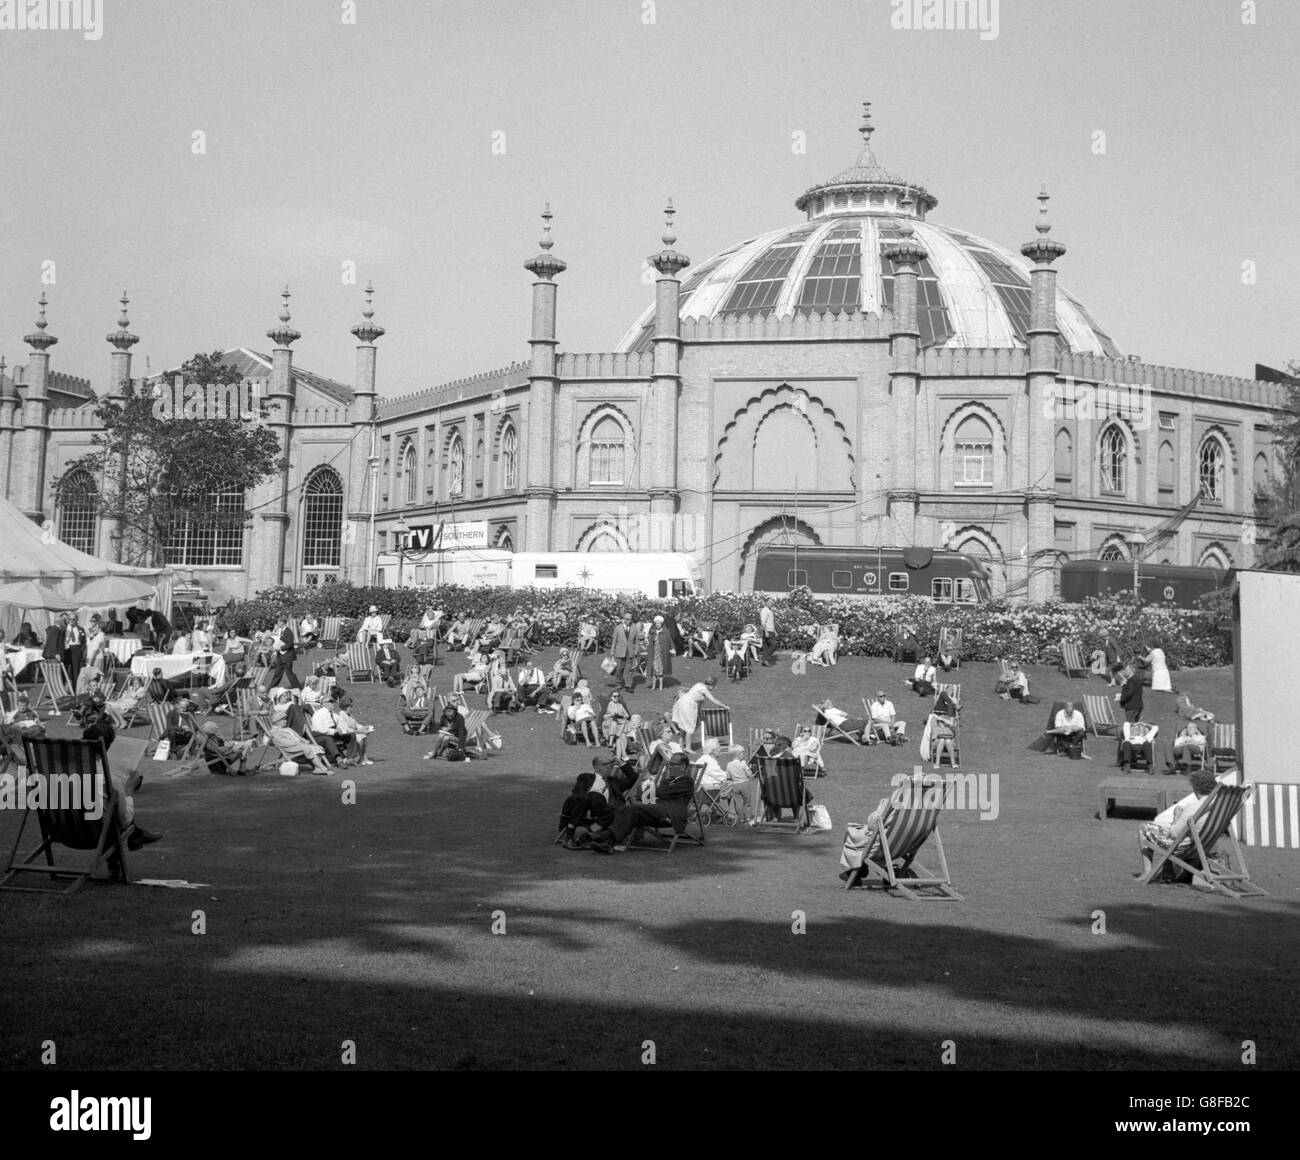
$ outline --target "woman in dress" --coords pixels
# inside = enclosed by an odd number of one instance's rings
[[[698,682],[680,695],[674,704],[672,712],[672,723],[688,742],[697,728],[699,710],[704,701],[708,701],[718,708],[727,709],[728,707],[714,697],[712,691],[717,685],[717,677],[710,677],[702,682]]]
[[[671,675],[672,638],[662,615],[655,615],[647,639],[647,654],[646,658],[648,689],[664,688],[664,679]]]
[[[834,666],[837,662],[838,634],[838,624],[829,624],[822,626],[815,626],[817,638],[808,658],[809,662],[824,667]]]
[[[593,700],[593,694],[586,680],[582,678],[574,688],[568,711],[568,717],[574,728],[575,733],[583,737],[589,748],[600,745],[596,732],[596,712]]]
[[[1151,688],[1153,692],[1158,691],[1175,692],[1171,682],[1170,675],[1164,651],[1158,647],[1151,647],[1144,659],[1144,663],[1149,667],[1151,675]]]
[[[623,699],[621,690],[614,690],[611,694],[600,723],[601,734],[607,744],[613,745],[621,735],[623,730],[630,718],[630,713]]]

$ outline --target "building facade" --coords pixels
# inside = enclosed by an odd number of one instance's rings
[[[540,252],[524,265],[533,277],[529,358],[504,368],[410,394],[376,392],[377,326],[369,292],[357,327],[357,371],[350,387],[296,367],[287,291],[269,355],[240,347],[226,352],[259,398],[259,419],[279,432],[289,465],[285,474],[213,504],[242,504],[252,516],[243,534],[221,543],[201,526],[175,530],[170,559],[220,596],[242,597],[271,586],[372,578],[376,556],[397,547],[396,526],[486,522],[489,545],[530,551],[642,549],[696,552],[713,589],[746,588],[756,552],[765,543],[949,546],[980,557],[1008,595],[1051,597],[1060,559],[1106,557],[1225,567],[1252,563],[1255,493],[1278,469],[1269,420],[1284,398],[1279,384],[1150,365],[1123,355],[1080,303],[1056,284],[1065,247],[1051,236],[1044,191],[1034,238],[1015,251],[930,220],[937,198],[876,162],[869,114],[857,163],[795,200],[805,219],[745,241],[695,266],[676,247],[671,203],[661,249],[649,257],[657,275],[655,301],[615,349],[593,354],[560,351],[555,302],[565,263],[554,254],[548,206]],[[96,427],[92,384],[52,372],[44,297],[26,366],[0,375],[0,487],[25,510],[51,520],[59,537],[109,558],[118,552],[111,522],[95,516],[96,481],[66,468],[89,448]],[[120,393],[132,372],[125,294],[103,394]]]

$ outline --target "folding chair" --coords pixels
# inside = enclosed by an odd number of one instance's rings
[[[599,628],[594,622],[584,621],[579,624],[577,643],[576,647],[578,655],[584,655],[589,652],[597,652],[599,648]]]
[[[954,684],[937,683],[935,687],[935,703],[937,704],[940,696],[946,693],[959,713],[962,707],[962,702],[961,698],[962,686],[960,683]]]
[[[1234,899],[1245,897],[1268,896],[1268,892],[1251,881],[1242,850],[1231,824],[1243,805],[1246,795],[1253,791],[1253,784],[1235,785],[1220,783],[1201,802],[1189,821],[1187,834],[1168,849],[1154,849],[1151,867],[1139,879],[1140,884],[1151,884],[1168,862],[1207,882],[1213,891]],[[1211,854],[1216,844],[1225,837],[1229,840],[1238,871]]]
[[[717,633],[716,626],[706,629],[702,628],[693,633],[688,640],[688,652],[691,657],[707,658],[715,646],[715,640]]]
[[[38,712],[47,699],[56,713],[69,711],[60,709],[59,701],[75,697],[74,690],[61,660],[41,660],[39,663],[43,681],[41,691],[36,702],[31,708]]]
[[[766,812],[774,813],[774,818],[756,820],[756,829],[771,829],[798,833],[806,830],[808,824],[806,798],[802,763],[798,758],[776,757],[759,757],[758,765],[759,793]],[[794,815],[791,820],[781,820],[781,810],[790,809]]]
[[[862,700],[867,726],[863,732],[864,743],[875,744],[882,742],[888,743],[894,740],[893,728],[885,722],[873,720],[871,712],[871,703],[863,696]]]
[[[906,661],[916,663],[920,655],[920,646],[915,635],[915,629],[906,625],[897,625],[894,631],[894,649],[893,658],[896,664]]]
[[[1170,740],[1170,766],[1177,772],[1190,772],[1194,770],[1202,770],[1206,768],[1209,739],[1201,747],[1184,746],[1181,750],[1174,747],[1174,739]]]
[[[1015,676],[1014,670],[1010,662],[1004,659],[998,659],[999,673],[995,687],[995,692],[1000,694],[1006,691],[1010,686]]]
[[[649,836],[667,844],[666,854],[671,855],[679,841],[686,841],[703,847],[705,843],[704,823],[699,803],[699,799],[702,770],[697,768],[694,775],[692,800],[688,805],[686,817],[680,830],[669,820],[665,819],[654,825],[642,825],[630,832],[626,841],[627,849],[644,851],[649,848],[636,845],[641,836]],[[698,832],[691,833],[690,828],[693,821]]]
[[[1218,773],[1236,766],[1238,762],[1236,730],[1236,724],[1215,722],[1212,729],[1211,750],[1214,772]]]
[[[166,736],[168,731],[167,722],[167,709],[164,703],[149,701],[145,706],[149,722],[149,730],[146,740],[146,744],[152,743],[155,754],[158,746]]]
[[[721,744],[725,743],[729,747],[733,745],[733,737],[730,710],[713,707],[700,707],[699,712],[699,748],[703,748],[704,742],[711,738],[715,739]]]
[[[1077,642],[1061,642],[1062,660],[1061,667],[1068,677],[1074,679],[1088,679],[1091,674],[1091,666],[1083,660],[1081,645]]]
[[[323,621],[318,643],[321,648],[330,650],[337,649],[341,632],[342,618],[337,616],[326,616]]]
[[[648,755],[652,752],[656,739],[649,725],[643,724],[635,729],[635,734],[638,744],[641,748],[642,754]]]
[[[959,627],[946,627],[940,627],[938,650],[939,655],[950,654],[956,662],[956,667],[960,669],[962,656],[963,636],[963,629]]]
[[[815,748],[809,753],[801,756],[801,760],[805,778],[815,779],[826,776],[828,772],[823,754],[828,728],[826,724],[815,725],[807,726],[815,743]]]
[[[345,663],[349,670],[350,680],[354,683],[365,681],[373,682],[377,680],[377,674],[374,666],[372,653],[368,644],[363,642],[354,642],[345,647]]]
[[[467,741],[467,752],[474,750],[480,758],[486,759],[492,746],[491,742],[497,736],[487,725],[489,711],[476,709],[464,712]]]
[[[263,690],[270,672],[270,667],[267,665],[254,665],[249,672],[250,681],[251,687],[257,690]]]
[[[955,715],[952,719],[952,751],[950,757],[950,767],[955,770],[961,766],[961,756],[960,717]],[[938,754],[938,743],[940,739],[930,734],[928,741],[927,761],[939,769]]]
[[[47,794],[46,802],[25,809],[0,885],[0,890],[70,895],[106,864],[111,879],[128,883],[125,840],[119,823],[118,802],[109,769],[107,747],[103,741],[24,738],[27,767],[19,776],[39,776]],[[54,859],[53,846],[92,852],[90,865],[70,865]],[[42,837],[36,849],[20,859],[19,852],[26,825],[34,814]],[[48,875],[52,885],[42,886],[13,884],[24,874]],[[65,794],[70,800],[51,801],[57,786],[61,800]]]
[[[937,824],[940,812],[949,801],[954,782],[935,774],[924,774],[916,767],[906,795],[900,800],[896,794],[890,800],[883,814],[870,825],[853,824],[848,827],[840,863],[845,867],[845,890],[849,889],[868,876],[873,867],[883,876],[882,888],[895,890],[912,901],[964,900],[953,888]],[[939,867],[937,874],[917,862],[917,855],[932,836],[935,843]]]
[[[1083,694],[1085,719],[1095,736],[1100,737],[1105,736],[1115,738],[1119,736],[1119,726],[1113,714],[1112,699],[1106,695]]]
[[[741,819],[735,810],[729,809],[723,797],[728,791],[730,783],[724,783],[715,787],[706,787],[703,782],[703,766],[696,769],[696,787],[690,809],[693,813],[687,816],[692,820],[697,820],[703,829],[715,823],[728,827],[736,827]]]
[[[235,692],[235,703],[232,710],[234,721],[234,740],[245,740],[256,735],[253,718],[261,711],[261,702],[258,690],[253,686],[238,688]]]
[[[824,738],[830,740],[844,739],[859,747],[865,743],[865,739],[856,737],[839,727],[828,722],[823,718]],[[822,711],[818,706],[813,704],[812,709],[815,714],[820,715]]]

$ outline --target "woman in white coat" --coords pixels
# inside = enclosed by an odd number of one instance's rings
[[[1152,647],[1144,659],[1145,664],[1149,666],[1151,675],[1151,691],[1161,691],[1174,692],[1165,655],[1160,647]]]

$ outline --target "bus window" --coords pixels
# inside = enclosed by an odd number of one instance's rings
[[[558,565],[535,565],[535,579],[541,580],[548,579],[558,579]]]
[[[851,589],[853,585],[852,575],[851,571],[843,570],[833,570],[831,574],[831,583],[833,589]]]
[[[973,581],[967,578],[956,578],[956,601],[960,603],[977,603],[976,587]]]
[[[685,580],[674,580],[671,582],[672,588],[672,596],[675,598],[686,597],[690,595],[691,591],[691,586],[689,581]]]
[[[806,586],[808,582],[807,571],[802,569],[791,569],[787,571],[787,586],[792,589],[801,586]]]
[[[933,600],[947,602],[952,600],[953,594],[953,583],[950,577],[937,577],[932,579],[932,590],[931,595]]]
[[[658,580],[657,593],[660,598],[664,598],[667,596],[668,588],[668,581]]]
[[[890,591],[906,591],[909,589],[910,579],[907,573],[891,572],[888,577],[888,586]]]

